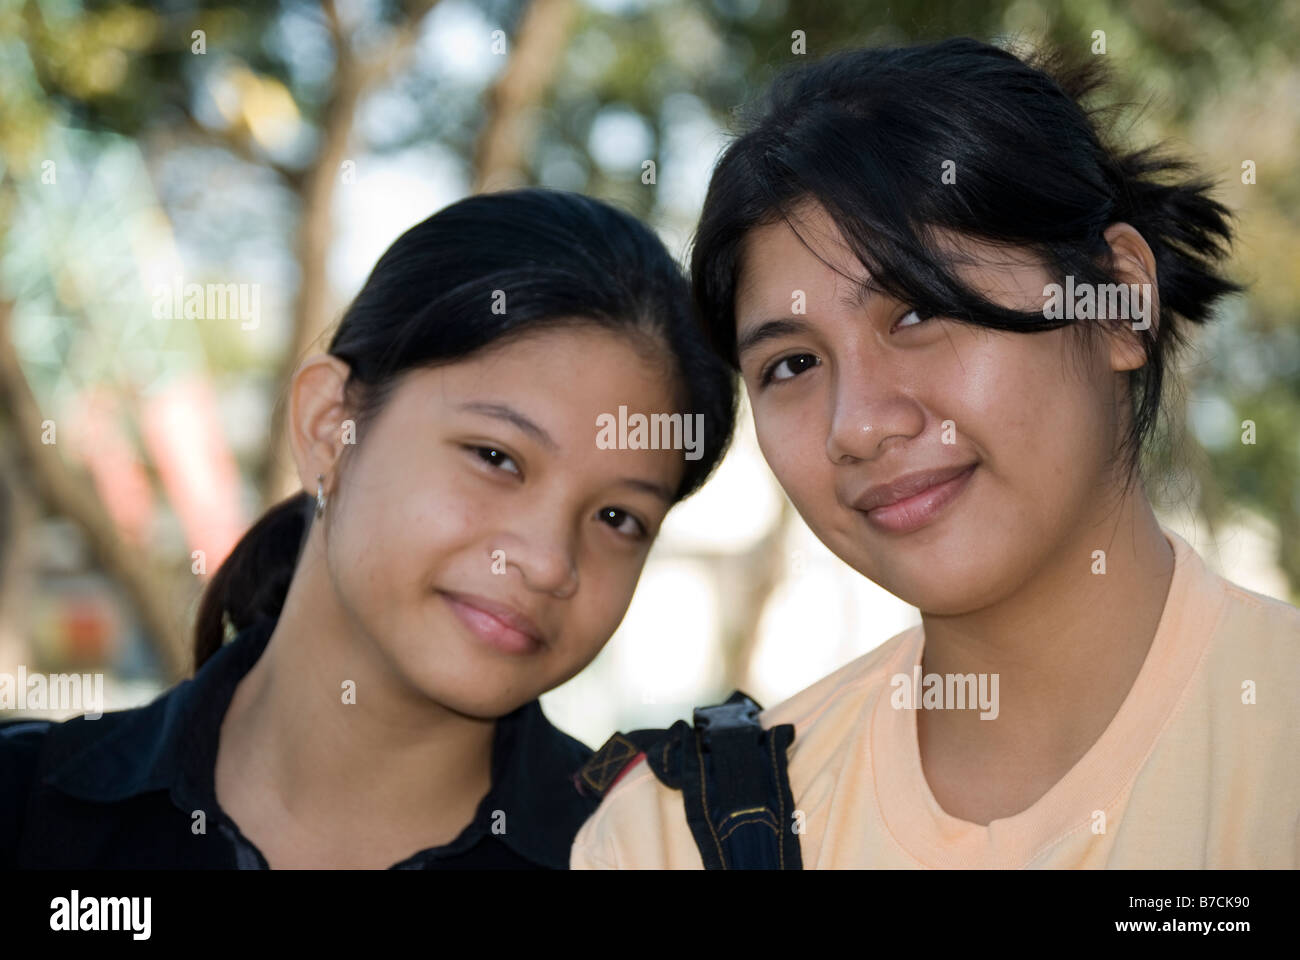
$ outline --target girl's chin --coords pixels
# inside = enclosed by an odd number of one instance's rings
[[[452,712],[471,719],[491,721],[509,714],[536,697],[523,693],[504,693],[498,688],[478,690],[466,688],[462,685],[453,692],[441,689],[426,689],[422,690],[429,700]]]
[[[938,616],[947,616],[968,613],[985,605],[992,590],[992,578],[985,576],[992,572],[988,567],[973,571],[968,564],[947,562],[940,558],[927,558],[925,562],[906,566],[892,565],[887,569],[876,563],[870,573],[863,574],[875,584],[906,603],[918,608],[921,612]]]
[[[516,671],[505,669],[499,660],[476,657],[463,651],[440,649],[432,652],[434,657],[415,660],[399,658],[397,667],[408,688],[417,700],[425,700],[430,707],[438,706],[457,714],[475,719],[490,720],[506,715],[539,695],[533,692],[535,677],[521,678]]]

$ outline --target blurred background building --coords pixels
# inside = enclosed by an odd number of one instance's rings
[[[189,671],[189,629],[203,583],[258,513],[295,488],[282,422],[288,373],[319,348],[382,251],[406,228],[467,193],[532,183],[593,194],[648,219],[676,253],[684,253],[734,110],[783,66],[842,47],[956,36],[1052,42],[1110,58],[1123,95],[1141,105],[1127,129],[1134,140],[1171,138],[1221,181],[1220,198],[1238,215],[1241,236],[1234,268],[1253,288],[1227,305],[1184,368],[1186,438],[1160,454],[1163,483],[1150,491],[1162,518],[1243,586],[1300,601],[1300,218],[1300,7],[1194,0],[945,3],[905,0],[873,5],[746,0],[362,0],[121,3],[80,0],[0,0],[0,670],[104,670],[106,709],[141,704]],[[844,567],[808,532],[770,476],[745,418],[733,450],[706,489],[671,513],[622,628],[589,670],[542,699],[552,720],[594,746],[614,729],[666,724],[738,686],[770,705],[919,620],[918,612]],[[171,294],[190,282],[255,292],[256,313],[187,320]],[[1240,442],[1245,419],[1257,424],[1254,445]]]

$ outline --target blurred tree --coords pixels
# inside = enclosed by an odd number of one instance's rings
[[[1214,526],[1245,505],[1275,524],[1283,541],[1279,559],[1300,598],[1300,337],[1295,320],[1300,291],[1300,183],[1292,162],[1300,145],[1300,21],[1283,6],[1211,0],[1155,0],[1133,7],[1110,0],[1076,0],[1064,8],[1020,0],[965,6],[932,0],[905,0],[874,7],[761,0],[373,0],[352,4],[251,0],[213,4],[179,0],[152,6],[103,0],[25,1],[0,5],[0,227],[6,227],[20,184],[39,177],[40,144],[53,124],[130,137],[140,143],[176,234],[219,263],[257,252],[287,269],[289,324],[282,341],[256,357],[236,338],[201,330],[210,361],[281,390],[336,311],[327,274],[335,197],[347,160],[436,143],[455,156],[475,190],[527,182],[582,191],[614,201],[650,220],[684,245],[698,212],[701,184],[735,110],[786,65],[847,46],[921,41],[961,34],[996,40],[1046,41],[1092,55],[1101,31],[1122,99],[1149,104],[1121,132],[1134,141],[1171,137],[1223,180],[1222,199],[1240,214],[1243,235],[1235,268],[1255,285],[1205,340],[1205,362],[1188,365],[1188,430],[1180,411],[1154,464],[1158,470],[1189,469],[1197,508]],[[49,472],[34,484],[51,511],[75,516],[142,611],[165,609],[147,566],[133,570],[103,516],[69,485],[73,469],[26,446],[27,459]],[[722,581],[750,583],[745,616],[727,626],[732,675],[743,677],[753,630],[774,577],[768,555],[785,519],[748,556],[716,559]],[[474,21],[474,56],[492,62],[490,29],[500,24],[509,38],[496,65],[464,77],[442,68],[427,41],[448,8]],[[264,503],[293,489],[281,401],[255,472]],[[0,368],[9,416],[4,442],[21,445],[22,367],[11,361]],[[162,614],[144,616],[164,651],[179,642]],[[1245,420],[1257,424],[1254,445],[1238,439]],[[1256,164],[1256,183],[1240,182],[1246,160]],[[66,317],[83,317],[82,308],[64,302]]]
[[[490,111],[479,129],[463,122],[482,89],[467,90],[436,75],[428,63],[409,69],[424,23],[437,1],[382,2],[344,10],[331,0],[315,5],[261,0],[217,5],[174,4],[167,8],[88,0],[83,3],[25,3],[0,10],[7,87],[0,102],[4,179],[0,194],[0,215],[14,205],[16,183],[39,179],[40,142],[53,123],[134,138],[144,146],[165,199],[178,193],[167,181],[173,156],[183,164],[199,150],[217,151],[263,194],[288,193],[293,224],[281,242],[290,249],[297,276],[288,338],[269,380],[281,390],[302,358],[316,344],[335,310],[327,275],[335,193],[348,159],[375,145],[357,144],[354,132],[362,103],[388,84],[403,83],[423,88],[418,108],[436,120],[380,147],[395,148],[445,138],[469,158],[478,134],[479,181],[523,179],[512,171],[527,152],[528,140],[517,133],[531,103],[543,95],[550,68],[565,46],[564,20],[572,0],[539,0],[539,13],[521,20],[526,3],[501,2],[493,12],[505,23],[522,22],[507,69],[486,100],[504,114],[495,122]],[[12,421],[5,440],[23,451],[33,484],[51,512],[68,516],[80,525],[108,572],[123,583],[171,675],[183,672],[188,628],[177,618],[171,592],[148,558],[140,558],[124,542],[78,470],[38,439],[39,405],[4,329],[0,388]],[[275,403],[263,461],[255,467],[265,503],[277,500],[296,487],[284,441],[286,403]],[[228,249],[242,240],[238,234],[216,239]]]

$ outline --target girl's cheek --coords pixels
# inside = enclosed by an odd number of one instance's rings
[[[1023,353],[1019,351],[986,349],[969,361],[961,377],[952,381],[961,385],[960,394],[954,397],[950,408],[958,411],[954,416],[958,431],[965,430],[969,437],[1005,448],[1034,435],[1042,428],[1041,421],[1055,403],[1050,394],[1050,382],[1044,377],[1041,357],[1035,352]],[[998,345],[1007,346],[1004,340]]]
[[[807,421],[779,412],[767,416],[759,415],[758,422],[762,425],[756,433],[760,451],[782,484],[789,489],[800,489],[806,482],[814,464],[820,462],[815,458],[819,451],[824,451],[825,436],[822,426],[814,426]]]
[[[586,594],[585,602],[572,611],[573,625],[581,630],[582,644],[586,656],[593,658],[617,629],[631,601],[641,568],[621,562],[616,564],[589,564],[579,572],[582,592]]]
[[[807,495],[808,480],[806,476],[806,468],[801,470],[799,456],[789,444],[777,442],[774,447],[770,446],[763,451],[766,459],[780,485],[796,499],[804,499]]]

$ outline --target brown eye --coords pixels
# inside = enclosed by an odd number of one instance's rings
[[[895,330],[899,327],[912,327],[920,325],[933,318],[936,315],[913,309],[904,314],[895,325]],[[915,322],[911,323],[903,323],[912,317]]]
[[[761,385],[766,385],[774,381],[790,380],[820,363],[816,357],[810,354],[796,354],[778,360],[768,367],[761,378]],[[779,375],[782,370],[789,371],[783,375]]]
[[[640,520],[629,512],[616,508],[603,508],[599,513],[600,519],[620,533],[641,540],[647,536],[646,528]]]
[[[466,448],[472,452],[481,460],[496,468],[508,473],[519,475],[521,472],[512,457],[494,447],[473,445]],[[510,464],[510,470],[505,466]]]

